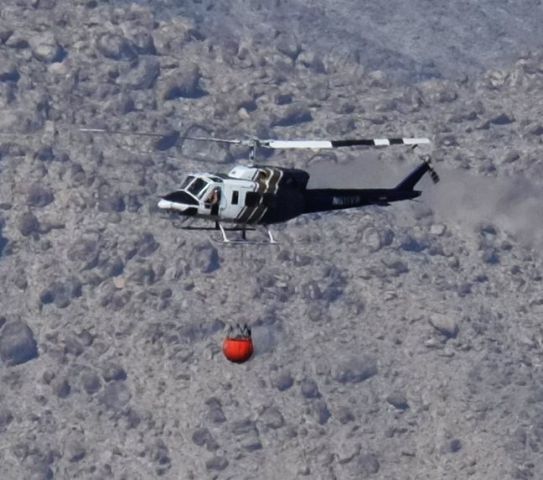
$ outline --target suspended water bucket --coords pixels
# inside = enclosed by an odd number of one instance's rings
[[[228,360],[235,363],[243,363],[250,359],[254,350],[251,335],[251,331],[246,325],[242,326],[237,325],[235,329],[231,327],[230,328],[226,337],[223,343],[223,353]]]

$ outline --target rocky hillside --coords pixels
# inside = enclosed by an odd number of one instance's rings
[[[315,36],[324,18],[315,1],[286,21],[281,1],[267,13],[260,2],[231,2],[229,7],[188,1],[168,16],[165,2],[139,5],[88,0],[3,0],[0,12],[0,229],[0,462],[3,479],[153,479],[252,478],[374,479],[541,478],[543,438],[542,226],[542,108],[537,100],[543,85],[543,56],[538,51],[501,54],[503,45],[542,44],[530,26],[542,17],[535,14],[518,33],[504,16],[499,36],[489,26],[474,63],[433,64],[431,72],[405,58],[417,58],[417,37],[403,44],[391,28],[388,42],[372,37],[381,63],[372,63],[362,55],[329,55],[347,43],[336,23],[330,35]],[[290,139],[396,135],[432,137],[434,164],[444,180],[436,186],[426,181],[421,202],[303,217],[275,228],[279,247],[225,248],[210,241],[206,235],[180,230],[178,221],[163,216],[156,207],[158,197],[176,186],[185,171],[224,171],[247,157],[247,150],[181,140],[187,134]],[[261,161],[309,169],[314,185],[392,186],[416,164],[416,155],[395,147],[385,151],[287,152],[262,155]],[[220,352],[226,326],[231,322],[248,322],[253,328],[256,355],[245,365],[228,364]],[[168,133],[158,141],[127,135],[98,136],[78,132],[78,126]],[[453,13],[429,9],[432,20],[450,25],[463,2],[449,2]],[[435,52],[450,49],[441,38],[438,26],[434,27]],[[360,13],[343,19],[347,36]],[[277,29],[278,25],[298,20],[298,29]],[[333,11],[352,1],[333,2]]]

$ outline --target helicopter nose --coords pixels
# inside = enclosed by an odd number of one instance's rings
[[[163,209],[167,209],[171,208],[171,202],[168,201],[164,199],[161,199],[158,203],[158,208]]]
[[[165,210],[169,212],[175,213],[186,216],[192,216],[197,214],[197,209],[196,207],[183,204],[176,202],[170,201],[163,198],[157,204],[159,209]]]

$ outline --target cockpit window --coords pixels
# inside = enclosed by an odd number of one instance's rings
[[[191,183],[194,178],[194,176],[190,176],[190,175],[186,177],[181,186],[180,189],[185,189]]]
[[[177,191],[168,194],[161,198],[165,200],[185,204],[194,205],[198,205],[198,201],[184,191]]]
[[[193,194],[193,195],[198,196],[203,190],[207,185],[207,182],[201,179],[202,178],[197,178],[190,186],[187,191]]]

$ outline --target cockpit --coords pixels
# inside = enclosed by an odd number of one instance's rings
[[[193,196],[198,199],[203,198],[205,193],[208,191],[211,184],[222,183],[222,179],[214,176],[188,175],[182,183],[180,188]]]
[[[172,209],[183,211],[190,206],[205,208],[210,208],[209,204],[212,198],[216,198],[215,192],[222,182],[221,178],[214,175],[201,174],[197,175],[187,175],[182,182],[179,190],[177,190],[162,197],[158,204],[159,208]]]

